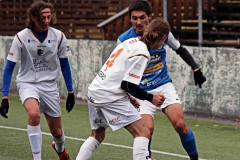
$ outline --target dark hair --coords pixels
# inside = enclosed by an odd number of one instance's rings
[[[55,14],[53,5],[51,3],[47,3],[41,0],[37,0],[39,1],[36,1],[28,8],[27,13],[27,18],[26,27],[30,29],[32,29],[34,27],[34,23],[31,18],[31,16],[36,17],[39,22],[43,21],[41,19],[41,10],[46,9],[44,8],[49,8],[51,13],[51,21],[49,25],[51,25],[55,24],[57,20],[56,18],[56,14]]]
[[[171,29],[170,26],[168,22],[162,18],[159,17],[155,19],[151,21],[151,22],[144,30],[143,36],[142,36],[141,40],[147,44],[148,48],[149,48],[153,49],[158,47],[159,42],[165,34],[167,37]]]
[[[134,11],[144,11],[149,17],[152,13],[152,7],[148,1],[146,0],[136,0],[132,2],[129,6],[128,13],[131,18],[131,13]]]

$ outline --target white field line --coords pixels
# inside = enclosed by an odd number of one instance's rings
[[[164,152],[156,150],[152,150],[151,149],[152,153],[157,153],[165,155],[173,156],[178,157],[189,159],[189,157],[187,156],[182,155],[178,154],[171,153],[167,152]],[[100,143],[103,145],[112,146],[122,148],[133,149],[133,147],[121,145],[116,144],[106,143],[102,142],[104,143]],[[0,126],[0,128],[9,129],[24,131],[27,131],[27,129],[18,128],[5,126]],[[65,135],[65,138],[73,140],[76,140],[84,142],[86,139],[77,138],[71,137]],[[43,135],[47,135],[51,136],[51,134],[46,132],[42,132]],[[205,159],[199,158],[199,160],[207,160]]]

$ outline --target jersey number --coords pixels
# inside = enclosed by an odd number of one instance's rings
[[[106,63],[106,67],[104,71],[105,71],[109,68],[112,67],[115,60],[121,53],[123,50],[123,48],[120,49],[115,53],[111,55],[109,59]]]

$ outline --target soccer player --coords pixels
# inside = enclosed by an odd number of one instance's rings
[[[110,55],[110,56],[88,88],[88,105],[91,128],[92,131],[90,136],[82,145],[76,159],[79,160],[86,160],[90,159],[94,150],[101,144],[105,137],[105,131],[108,126],[114,131],[123,127],[129,131],[134,138],[133,149],[133,160],[145,160],[148,155],[148,145],[150,134],[143,122],[140,115],[135,108],[139,107],[139,104],[134,97],[144,100],[146,100],[154,105],[158,106],[162,104],[165,98],[163,94],[151,94],[140,89],[139,84],[143,73],[150,59],[149,49],[156,49],[162,45],[170,30],[169,24],[161,18],[157,18],[151,22],[145,31],[142,37],[131,38],[125,41],[116,47]],[[127,96],[128,93],[133,96]]]
[[[61,68],[63,74],[68,92],[68,95],[66,103],[66,109],[69,113],[73,109],[75,102],[72,84],[71,72],[68,58],[71,54],[66,37],[62,32],[49,26],[56,22],[56,16],[52,4],[41,1],[35,1],[29,8],[27,11],[27,19],[26,28],[16,34],[13,40],[7,60],[3,75],[2,94],[2,101],[0,109],[0,112],[3,117],[8,118],[7,114],[9,107],[8,99],[9,89],[13,71],[16,63],[20,60],[19,70],[16,79],[18,92],[23,105],[28,115],[28,124],[27,129],[32,153],[34,160],[41,160],[42,135],[40,127],[40,114],[44,113],[47,122],[51,133],[53,141],[52,146],[59,156],[60,160],[70,160],[69,154],[64,147],[65,137],[61,122],[61,117],[60,98],[56,80],[58,77]]]
[[[151,60],[143,74],[140,84],[140,88],[151,93],[158,93],[163,94],[166,98],[160,108],[161,108],[163,112],[168,118],[172,124],[174,128],[179,135],[183,146],[189,156],[191,160],[198,160],[198,152],[193,132],[187,125],[184,119],[183,111],[180,100],[173,85],[171,77],[168,73],[166,61],[166,51],[163,45],[156,50],[151,50],[150,52]],[[150,4],[145,0],[135,0],[130,4],[129,9],[129,14],[131,22],[133,27],[128,30],[119,36],[117,42],[118,44],[130,38],[137,37],[143,35],[144,29],[146,25],[148,25],[152,18],[152,8]],[[189,53],[174,37],[170,31],[164,43],[174,50],[193,70],[194,74],[195,85],[197,85],[201,88],[202,85],[206,80],[200,69],[192,57]],[[145,100],[140,100],[140,113],[144,121],[146,126],[152,135],[154,130],[154,122],[153,118],[157,107]],[[149,159],[152,159],[151,151],[150,149],[151,139],[150,137],[149,146]]]

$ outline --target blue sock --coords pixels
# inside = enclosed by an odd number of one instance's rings
[[[191,129],[190,128],[188,134],[183,136],[179,135],[183,146],[186,151],[188,154],[191,160],[192,159],[197,160],[198,158],[198,153],[195,140],[194,134],[193,134]]]
[[[149,157],[151,157],[151,151],[150,147],[152,139],[152,137],[151,135],[149,141],[148,145]]]

